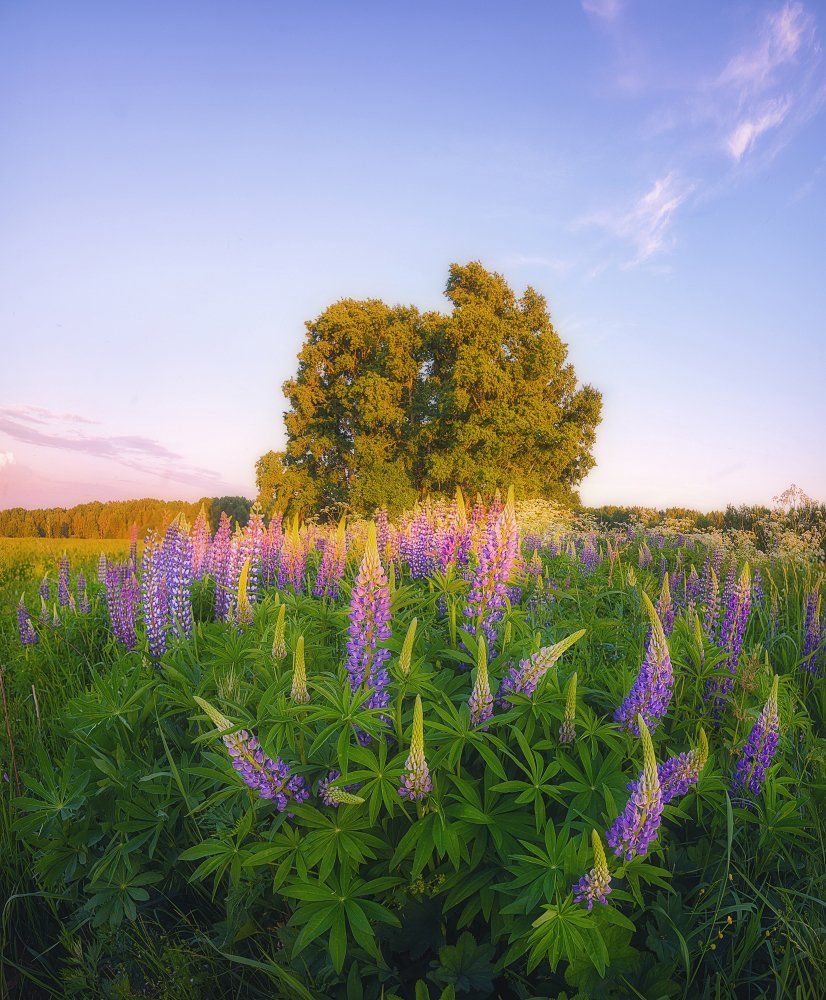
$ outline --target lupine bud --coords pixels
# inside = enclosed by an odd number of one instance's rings
[[[577,674],[575,671],[569,679],[566,687],[565,696],[565,709],[563,721],[560,727],[559,736],[560,743],[565,744],[570,744],[574,742],[575,736],[576,697],[577,685]]]
[[[24,646],[34,645],[38,643],[39,638],[32,624],[25,602],[24,596],[21,595],[17,610],[17,619],[20,642]]]
[[[607,861],[601,838],[596,830],[592,830],[591,836],[594,859],[594,867],[573,886],[574,901],[578,903],[586,903],[588,910],[592,909],[594,902],[598,902],[603,905],[607,904],[607,896],[611,891],[611,876],[608,868]]]
[[[644,765],[639,779],[629,785],[631,795],[623,812],[617,817],[608,834],[607,839],[615,854],[630,861],[635,855],[644,856],[650,844],[656,839],[661,821],[663,805],[657,764],[651,737],[642,715],[638,715],[637,726],[641,737]]]
[[[775,674],[770,694],[757,721],[752,729],[736,765],[732,781],[732,791],[749,791],[755,795],[759,794],[768,769],[775,755],[779,740],[778,696],[778,678]]]
[[[432,789],[432,783],[425,755],[425,749],[423,723],[423,714],[421,697],[417,695],[414,707],[414,711],[410,750],[406,763],[406,770],[402,778],[402,784],[398,791],[400,795],[411,800],[423,800]]]
[[[297,640],[293,658],[293,670],[291,691],[290,696],[292,701],[298,704],[308,704],[310,699],[307,683],[304,650],[304,638],[301,634]]]
[[[644,659],[634,683],[625,699],[614,714],[614,719],[625,728],[636,734],[636,717],[641,714],[649,726],[654,728],[666,713],[672,696],[673,682],[673,672],[666,637],[657,612],[646,593],[642,590],[641,595],[643,605],[648,613],[651,623],[651,630]]]
[[[399,670],[402,675],[406,677],[410,673],[415,636],[417,625],[417,619],[413,618],[407,630],[400,654],[399,661]]]
[[[250,560],[246,559],[242,566],[238,581],[235,614],[235,618],[236,624],[240,627],[244,627],[251,624],[253,620],[253,610],[248,591],[250,566]]]
[[[476,726],[481,726],[493,716],[493,700],[489,683],[486,648],[483,636],[480,634],[477,638],[477,667],[475,680],[468,703],[471,715],[471,725]]]
[[[511,707],[506,695],[519,693],[527,695],[532,695],[544,675],[563,653],[581,638],[585,634],[585,630],[579,630],[552,646],[542,648],[528,659],[520,661],[519,666],[513,666],[501,682],[498,696],[504,708]]]
[[[285,622],[286,606],[281,604],[278,611],[272,649],[272,656],[275,661],[281,661],[286,657],[287,653],[285,638]]]
[[[627,581],[629,587],[635,587],[637,582],[636,578],[636,574],[634,570],[633,566],[629,566],[627,573]]]

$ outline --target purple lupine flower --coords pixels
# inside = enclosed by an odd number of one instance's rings
[[[493,700],[489,682],[486,647],[483,636],[477,636],[477,671],[474,683],[468,702],[471,718],[471,726],[487,728],[485,724],[493,715]]]
[[[496,625],[503,617],[509,581],[519,547],[519,538],[514,509],[513,493],[510,489],[507,503],[494,524],[488,528],[486,537],[479,554],[464,612],[465,616],[470,619],[470,631],[475,635],[483,632],[489,645],[494,645],[496,638]]]
[[[128,565],[120,565],[112,563],[107,566],[106,585],[106,601],[111,625],[116,639],[129,650],[135,649],[137,641],[135,627],[135,616],[138,598],[138,587],[135,575]]]
[[[136,573],[137,567],[137,550],[138,528],[137,523],[132,523],[130,530],[130,544],[128,560],[128,564],[132,571]]]
[[[807,596],[804,624],[804,631],[802,649],[802,666],[809,674],[814,674],[818,671],[821,648],[822,618],[821,611],[821,597],[816,588]]]
[[[351,804],[364,801],[353,794],[360,788],[359,783],[347,785],[344,789],[333,784],[341,775],[340,771],[331,769],[326,776],[319,781],[318,788],[318,797],[324,805],[336,808],[343,804]]]
[[[69,561],[68,556],[64,553],[60,559],[58,578],[58,605],[62,607],[70,605],[70,592]]]
[[[33,627],[23,595],[21,595],[17,608],[17,618],[18,630],[20,641],[23,646],[28,646],[37,644],[39,640],[38,634]]]
[[[107,567],[107,557],[102,551],[99,556],[97,571],[97,578],[99,583],[105,584]]]
[[[192,595],[193,572],[192,565],[192,542],[186,529],[176,519],[167,529],[161,547],[161,556],[166,583],[166,594],[168,602],[169,629],[170,635],[178,639],[187,638],[191,635],[193,626]]]
[[[334,600],[338,600],[340,583],[343,577],[346,565],[346,529],[343,517],[335,531],[329,531],[325,543],[313,591],[314,597],[328,597]]]
[[[752,588],[752,601],[753,605],[762,605],[764,597],[764,591],[761,571],[758,568],[753,575]]]
[[[711,562],[707,561],[708,574],[705,578],[705,591],[704,595],[705,609],[703,621],[703,628],[706,635],[710,640],[714,640],[717,630],[720,614],[720,602],[718,577]]]
[[[50,598],[50,589],[47,575],[44,575],[39,586],[38,591],[40,597],[42,601],[48,602]]]
[[[226,512],[222,511],[217,529],[210,550],[210,568],[215,580],[215,621],[226,621],[233,595],[232,562],[232,531],[230,519]]]
[[[716,678],[707,681],[706,697],[712,701],[715,713],[719,713],[726,698],[733,687],[751,607],[751,583],[749,566],[746,562],[738,581],[730,586],[727,582],[727,595],[723,620],[720,629],[718,644],[727,654],[724,663],[731,676],[720,679]]]
[[[512,704],[508,697],[512,694],[523,694],[529,696],[533,694],[542,678],[564,652],[585,634],[585,630],[579,630],[554,645],[541,648],[528,659],[522,661],[516,666],[512,667],[500,683],[498,699],[503,708],[508,709]]]
[[[375,519],[377,538],[377,545],[380,558],[386,560],[388,557],[388,546],[390,539],[390,528],[388,514],[386,508],[382,507],[376,512]]]
[[[616,855],[631,861],[635,855],[644,856],[650,844],[657,838],[662,815],[663,805],[657,765],[651,736],[641,715],[636,722],[642,740],[644,764],[642,772],[638,780],[629,784],[631,794],[624,810],[616,819],[607,835],[607,840]]]
[[[276,514],[271,517],[267,530],[264,546],[263,562],[264,566],[264,583],[268,586],[275,584],[277,580],[279,571],[281,549],[283,540],[282,519],[282,514]]]
[[[202,505],[193,527],[191,536],[192,540],[192,566],[194,579],[199,580],[203,579],[209,565],[210,531],[205,509]]]
[[[681,753],[668,759],[658,766],[658,774],[663,805],[667,804],[674,799],[685,795],[690,787],[696,784],[708,758],[708,742],[704,730],[700,728],[698,746],[689,751]]]
[[[732,792],[749,792],[758,795],[765,780],[766,772],[774,757],[779,743],[778,688],[778,678],[775,674],[770,694],[757,721],[752,729],[735,767],[731,786]]]
[[[244,530],[240,553],[241,563],[248,562],[247,593],[247,600],[252,604],[256,603],[264,580],[264,570],[263,563],[266,538],[266,529],[259,508],[255,505],[252,510],[247,524]]]
[[[594,859],[594,867],[573,886],[573,896],[575,903],[586,903],[588,911],[593,908],[594,902],[599,902],[602,906],[607,904],[607,896],[611,891],[611,876],[608,868],[607,861],[601,838],[596,831],[592,829],[592,844]]]
[[[641,715],[648,726],[654,729],[666,713],[672,696],[673,686],[673,673],[667,641],[657,612],[644,590],[641,598],[651,620],[651,630],[644,659],[637,676],[627,696],[614,713],[614,718],[621,726],[637,735],[637,719]]]
[[[664,633],[667,637],[673,629],[675,614],[675,609],[671,594],[669,576],[667,573],[663,575],[661,592],[656,607],[657,612]]]
[[[421,508],[407,525],[401,545],[401,554],[408,564],[411,578],[418,579],[428,576],[434,567],[433,555],[435,547],[435,539],[432,525],[426,509]]]
[[[590,574],[596,569],[600,561],[600,555],[593,535],[589,534],[583,544],[579,557],[581,563],[586,573]]]
[[[413,724],[409,754],[406,761],[406,770],[402,777],[402,784],[399,789],[399,795],[410,800],[423,800],[432,789],[432,782],[425,754],[422,702],[421,697],[417,694],[414,706]]]
[[[86,579],[83,570],[78,572],[76,579],[77,607],[79,612],[83,614],[88,614],[91,610],[91,606],[87,591]]]
[[[371,708],[384,708],[389,702],[389,676],[385,665],[391,652],[382,645],[391,637],[390,616],[390,594],[388,582],[378,554],[375,526],[371,524],[368,529],[368,537],[359,571],[352,589],[349,621],[346,665],[352,691],[365,684],[374,692],[367,705]]]
[[[638,560],[638,564],[639,568],[646,568],[650,566],[653,558],[650,550],[645,540],[643,540],[640,546]]]
[[[145,541],[142,557],[141,583],[142,613],[150,655],[157,661],[167,649],[167,635],[169,627],[169,602],[163,555],[155,532],[151,531]]]

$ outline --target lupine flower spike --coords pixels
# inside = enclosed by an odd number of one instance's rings
[[[637,676],[627,696],[614,715],[614,720],[637,736],[636,719],[641,714],[649,727],[654,728],[666,713],[672,696],[673,672],[665,633],[656,610],[647,594],[642,590],[641,595],[643,605],[648,613],[651,623],[651,630],[644,659]]]
[[[486,646],[483,635],[479,634],[477,638],[477,667],[475,681],[468,702],[471,715],[471,725],[476,726],[483,726],[493,716],[493,700],[489,683]]]
[[[331,770],[324,779],[320,779],[318,787],[318,795],[323,804],[328,806],[337,807],[341,805],[360,804],[364,802],[364,798],[353,793],[359,786],[353,785],[343,788],[331,784],[341,776],[339,770]]]
[[[242,730],[231,733],[225,731],[233,728],[232,723],[204,700],[196,696],[194,700],[223,734],[222,739],[232,759],[232,766],[241,776],[245,783],[262,798],[273,800],[280,811],[285,811],[291,802],[300,803],[309,798],[309,792],[303,777],[291,775],[290,767],[280,758],[272,759],[264,755],[254,734]]]
[[[779,737],[778,696],[778,678],[775,674],[770,694],[757,721],[753,727],[736,765],[732,781],[732,791],[748,791],[756,795],[760,792],[768,768],[771,764],[777,749]]]
[[[569,679],[566,687],[565,696],[565,710],[563,720],[560,727],[559,736],[560,743],[565,744],[573,744],[575,737],[576,695],[577,687],[577,674],[575,671]]]
[[[578,903],[586,903],[588,911],[592,909],[595,901],[603,905],[607,904],[607,896],[611,891],[611,878],[604,849],[601,838],[596,830],[592,830],[591,836],[594,860],[594,867],[573,886],[574,901]]]
[[[291,691],[290,696],[292,701],[297,704],[309,704],[310,698],[307,683],[304,649],[304,638],[302,634],[297,640],[293,658],[293,670]]]
[[[415,636],[417,625],[417,619],[413,618],[407,630],[400,654],[399,661],[399,670],[402,676],[407,677],[410,673]]]
[[[238,579],[237,596],[235,610],[235,616],[236,622],[239,627],[243,627],[252,623],[253,619],[253,610],[249,595],[249,585],[250,559],[245,559]]]
[[[554,645],[541,648],[528,659],[520,661],[519,665],[512,667],[501,682],[498,695],[503,707],[509,708],[511,704],[507,697],[510,693],[519,693],[531,696],[536,689],[541,679],[566,650],[572,646],[585,634],[585,630],[579,630]]]
[[[375,526],[371,523],[368,529],[368,538],[356,580],[352,589],[347,649],[348,656],[346,665],[352,691],[365,684],[373,691],[368,704],[368,708],[384,708],[389,702],[389,676],[385,665],[391,653],[383,644],[391,637],[390,616],[390,596],[388,584],[378,553]]]
[[[21,595],[17,610],[17,619],[20,642],[24,646],[34,645],[38,643],[39,638],[32,624],[23,595]]]
[[[282,603],[279,608],[276,623],[274,638],[272,648],[272,656],[275,661],[281,661],[286,657],[287,653],[285,637],[285,622],[286,606]]]
[[[425,755],[423,716],[421,697],[417,694],[414,709],[413,723],[410,750],[406,763],[406,770],[402,777],[402,784],[398,791],[400,795],[410,800],[423,800],[432,789],[432,783]]]
[[[650,734],[643,718],[640,714],[636,720],[642,741],[644,766],[639,779],[628,786],[631,794],[623,813],[618,816],[607,835],[608,842],[617,856],[630,860],[636,855],[645,856],[649,846],[657,837],[662,815],[662,797],[656,758]]]
[[[658,774],[660,782],[663,806],[667,804],[676,798],[684,795],[690,787],[696,784],[708,758],[709,749],[707,737],[704,730],[700,727],[697,746],[690,751],[682,753],[670,758],[658,766]]]

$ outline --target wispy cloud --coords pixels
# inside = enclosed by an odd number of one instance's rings
[[[813,20],[801,3],[794,2],[768,14],[761,25],[756,41],[748,43],[729,60],[717,79],[718,84],[724,86],[732,85],[747,93],[761,93],[776,83],[778,71],[796,60],[804,42],[812,44],[814,33]]]
[[[693,191],[694,185],[684,179],[674,170],[655,180],[651,187],[627,206],[619,211],[600,211],[583,218],[581,224],[599,227],[635,249],[635,257],[625,262],[624,266],[634,266],[647,260],[674,242],[670,231],[676,213]]]
[[[111,461],[141,473],[192,485],[221,484],[221,477],[214,471],[191,465],[180,455],[153,439],[138,435],[109,435],[88,433],[79,426],[96,423],[85,417],[51,411],[45,408],[26,405],[0,406],[0,431],[12,438],[26,444],[82,454]]]
[[[733,159],[738,162],[751,150],[759,137],[764,133],[782,124],[789,112],[792,103],[787,99],[780,99],[767,103],[755,117],[742,119],[726,138],[726,146]]]
[[[617,20],[621,13],[623,8],[622,0],[582,0],[582,9],[589,16],[599,21],[611,23]]]

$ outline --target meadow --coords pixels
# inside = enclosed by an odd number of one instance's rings
[[[323,526],[252,515],[245,527],[179,519],[131,548],[128,541],[0,540],[3,694],[0,749],[0,995],[15,997],[248,997],[341,998],[822,997],[824,844],[823,797],[824,644],[822,551],[792,544],[758,546],[753,533],[690,530],[684,525],[602,524],[560,520],[500,498],[468,505],[458,498],[429,501],[397,520]]]

